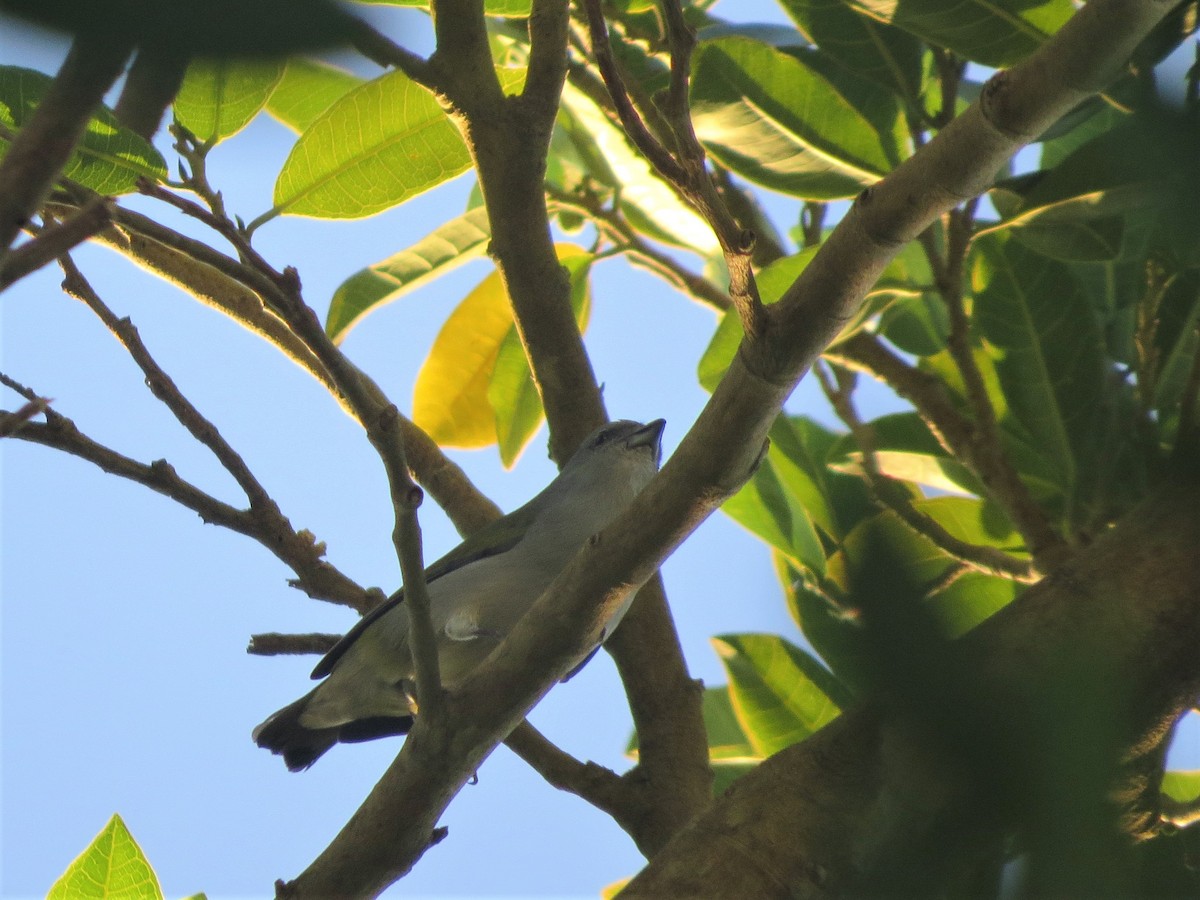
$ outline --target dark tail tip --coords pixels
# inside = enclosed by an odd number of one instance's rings
[[[322,755],[338,741],[338,728],[310,729],[301,725],[300,718],[310,698],[310,694],[279,710],[257,727],[251,735],[257,745],[283,757],[288,770],[296,772],[307,769]]]
[[[294,772],[303,771],[311,766],[337,742],[353,743],[373,740],[378,738],[405,734],[410,730],[413,720],[411,716],[388,717],[384,716],[368,717],[338,726],[321,729],[307,728],[299,722],[311,694],[276,712],[255,729],[252,736],[257,745],[282,756],[288,769]]]

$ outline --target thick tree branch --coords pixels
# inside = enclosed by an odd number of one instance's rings
[[[0,259],[4,256],[29,218],[41,204],[81,137],[95,109],[120,72],[132,46],[110,34],[81,34],[77,38],[53,83],[37,109],[15,138],[0,164]]]

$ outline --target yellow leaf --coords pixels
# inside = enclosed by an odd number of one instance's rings
[[[413,420],[441,446],[477,449],[497,442],[495,415],[488,398],[488,388],[501,345],[514,326],[511,305],[499,273],[493,272],[481,282],[463,299],[444,324],[418,374],[414,390]],[[560,259],[587,252],[574,244],[558,244],[556,250]]]

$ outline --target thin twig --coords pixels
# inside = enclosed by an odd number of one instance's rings
[[[433,90],[431,71],[427,60],[397,44],[363,20],[354,17],[350,29],[350,42],[363,56],[383,67],[394,67],[405,73],[410,79]]]
[[[1069,546],[1031,495],[1008,460],[1003,448],[995,411],[981,371],[976,361],[970,335],[970,322],[966,312],[964,298],[965,264],[973,231],[973,222],[979,198],[972,198],[959,209],[951,209],[946,217],[945,256],[939,254],[931,229],[926,229],[920,237],[940,295],[947,308],[950,324],[947,347],[964,384],[967,403],[973,418],[971,444],[979,475],[989,474],[991,480],[985,481],[994,492],[1008,498],[1004,504],[1024,538],[1040,570],[1049,571],[1063,561],[1070,552]]]
[[[683,19],[681,10],[673,0],[665,0],[668,38],[672,61],[672,79],[665,111],[679,154],[678,159],[651,133],[634,106],[613,57],[609,33],[598,0],[583,0],[595,59],[626,134],[667,182],[676,186],[711,226],[722,248],[730,275],[730,295],[747,335],[756,336],[766,327],[766,315],[752,270],[751,259],[756,239],[753,231],[740,226],[722,200],[706,168],[706,155],[692,128],[687,102],[687,80],[695,34]]]
[[[322,633],[294,634],[273,633],[252,634],[246,653],[263,656],[314,654],[325,654],[341,639],[341,635]]]
[[[976,425],[960,412],[940,380],[908,364],[873,335],[860,332],[830,351],[827,357],[864,370],[881,380],[912,404],[939,443],[951,454],[963,462],[982,482],[989,496],[1006,512],[1034,555],[1035,564],[1043,571],[1050,562],[1039,558],[1034,549],[1034,537],[1038,528],[1049,528],[1044,511],[1038,506],[1006,455],[998,451],[998,445],[979,442]]]
[[[405,604],[410,625],[409,642],[417,677],[417,697],[422,715],[428,719],[440,717],[443,692],[421,547],[421,533],[416,512],[423,499],[423,492],[411,478],[404,441],[403,418],[377,385],[351,362],[332,342],[312,309],[302,300],[298,275],[291,267],[278,274],[264,262],[253,259],[249,262],[267,280],[274,282],[281,309],[295,333],[304,341],[329,372],[383,463],[394,511],[393,541],[405,585]]]
[[[87,305],[123,345],[145,376],[145,381],[152,394],[169,409],[179,423],[198,441],[210,450],[247,496],[252,511],[266,517],[280,516],[276,505],[242,458],[220,434],[218,430],[181,392],[170,377],[152,357],[129,318],[118,318],[98,295],[70,257],[63,255],[59,261],[65,275],[63,291]]]
[[[667,181],[682,185],[688,181],[687,175],[682,166],[648,129],[631,100],[613,56],[607,27],[599,0],[583,0],[582,5],[587,16],[593,55],[625,132],[635,145]]]
[[[9,437],[20,431],[24,425],[36,416],[45,412],[48,408],[51,401],[47,398],[33,398],[12,413],[5,413],[3,418],[0,422],[0,438]]]
[[[569,193],[547,185],[547,196],[552,207],[578,214],[590,220],[601,234],[612,242],[617,253],[627,256],[631,262],[646,268],[691,297],[722,312],[731,308],[730,296],[708,279],[684,266],[675,256],[660,251],[642,237],[622,214],[617,204],[606,206],[594,193]]]
[[[291,567],[298,577],[297,585],[311,595],[346,603],[363,613],[379,601],[378,591],[364,591],[323,560],[324,548],[306,531],[296,532],[242,458],[185,396],[153,358],[128,318],[118,318],[101,299],[67,255],[59,259],[65,273],[64,290],[87,305],[122,343],[144,374],[148,388],[166,406],[189,433],[210,450],[247,496],[251,507],[231,519],[224,508],[219,523],[255,538]],[[146,473],[126,465],[119,474],[144,482]],[[179,495],[170,495],[194,509],[201,499],[189,494],[186,501]],[[175,482],[156,475],[159,484]],[[252,524],[249,528],[240,520],[246,516]],[[337,588],[331,597],[326,585]]]
[[[913,530],[929,539],[939,548],[971,569],[1027,583],[1035,582],[1039,577],[1029,560],[1019,559],[997,548],[973,544],[955,537],[933,518],[915,507],[907,491],[899,484],[881,472],[872,429],[858,415],[853,398],[855,383],[852,373],[837,364],[829,364],[837,383],[831,380],[825,365],[818,364],[813,370],[825,394],[839,417],[848,428],[861,453],[862,467],[871,491],[879,503],[892,511]]]

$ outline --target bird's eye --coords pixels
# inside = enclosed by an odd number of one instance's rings
[[[609,439],[610,435],[608,432],[602,432],[598,434],[595,440],[595,446],[601,446]]]

